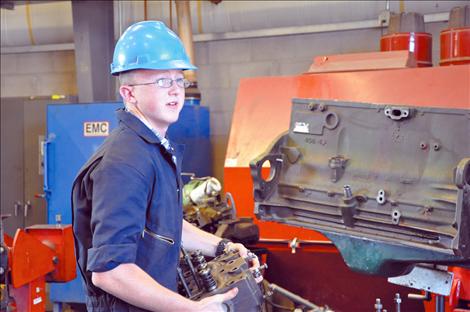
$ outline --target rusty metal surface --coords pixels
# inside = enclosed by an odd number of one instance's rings
[[[470,214],[468,206],[463,205],[464,200],[470,195],[467,189],[470,182],[470,109],[446,109],[397,105],[388,105],[307,99],[293,99],[289,133],[278,138],[267,152],[250,163],[254,185],[255,212],[262,220],[273,221],[320,231],[333,241],[348,265],[353,269],[364,272],[389,276],[403,274],[416,262],[459,263],[470,260],[470,229],[468,225]],[[268,162],[271,168],[270,178],[261,177],[261,167]]]

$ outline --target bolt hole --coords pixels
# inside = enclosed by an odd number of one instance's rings
[[[400,117],[402,114],[401,110],[395,109],[393,109],[391,113],[393,116]]]
[[[261,169],[261,177],[265,182],[269,182],[273,180],[275,173],[275,168],[276,167],[272,166],[271,160],[267,159],[266,159],[263,163],[260,169]]]
[[[328,126],[333,126],[336,122],[336,118],[335,114],[331,113],[326,116],[326,120],[325,121]]]
[[[331,130],[335,128],[338,124],[339,123],[339,119],[337,115],[335,113],[331,112],[331,113],[326,114],[325,119],[325,126],[326,128]]]

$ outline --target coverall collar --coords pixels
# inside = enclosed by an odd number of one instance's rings
[[[138,118],[131,113],[126,111],[123,109],[119,109],[116,113],[119,120],[125,124],[134,131],[141,137],[148,142],[154,144],[162,144],[161,140],[155,135],[153,131],[149,128]]]

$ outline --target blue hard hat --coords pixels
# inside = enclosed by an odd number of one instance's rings
[[[122,72],[131,70],[140,69],[171,70],[169,69],[194,70],[198,68],[192,65],[181,41],[179,37],[162,22],[158,21],[143,21],[134,24],[127,28],[118,41],[115,47],[111,69],[111,74],[116,75]]]

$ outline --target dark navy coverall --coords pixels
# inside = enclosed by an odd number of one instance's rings
[[[73,225],[75,239],[77,262],[85,282],[88,311],[143,311],[138,308],[130,305],[94,286],[91,281],[91,272],[101,272],[110,270],[123,263],[135,263],[162,285],[174,291],[177,291],[177,268],[181,243],[183,212],[181,191],[182,187],[180,175],[183,146],[178,145],[168,151],[153,132],[135,116],[121,109],[117,111],[119,125],[90,159],[82,168],[74,182],[72,191]],[[129,293],[135,291],[128,288]]]

